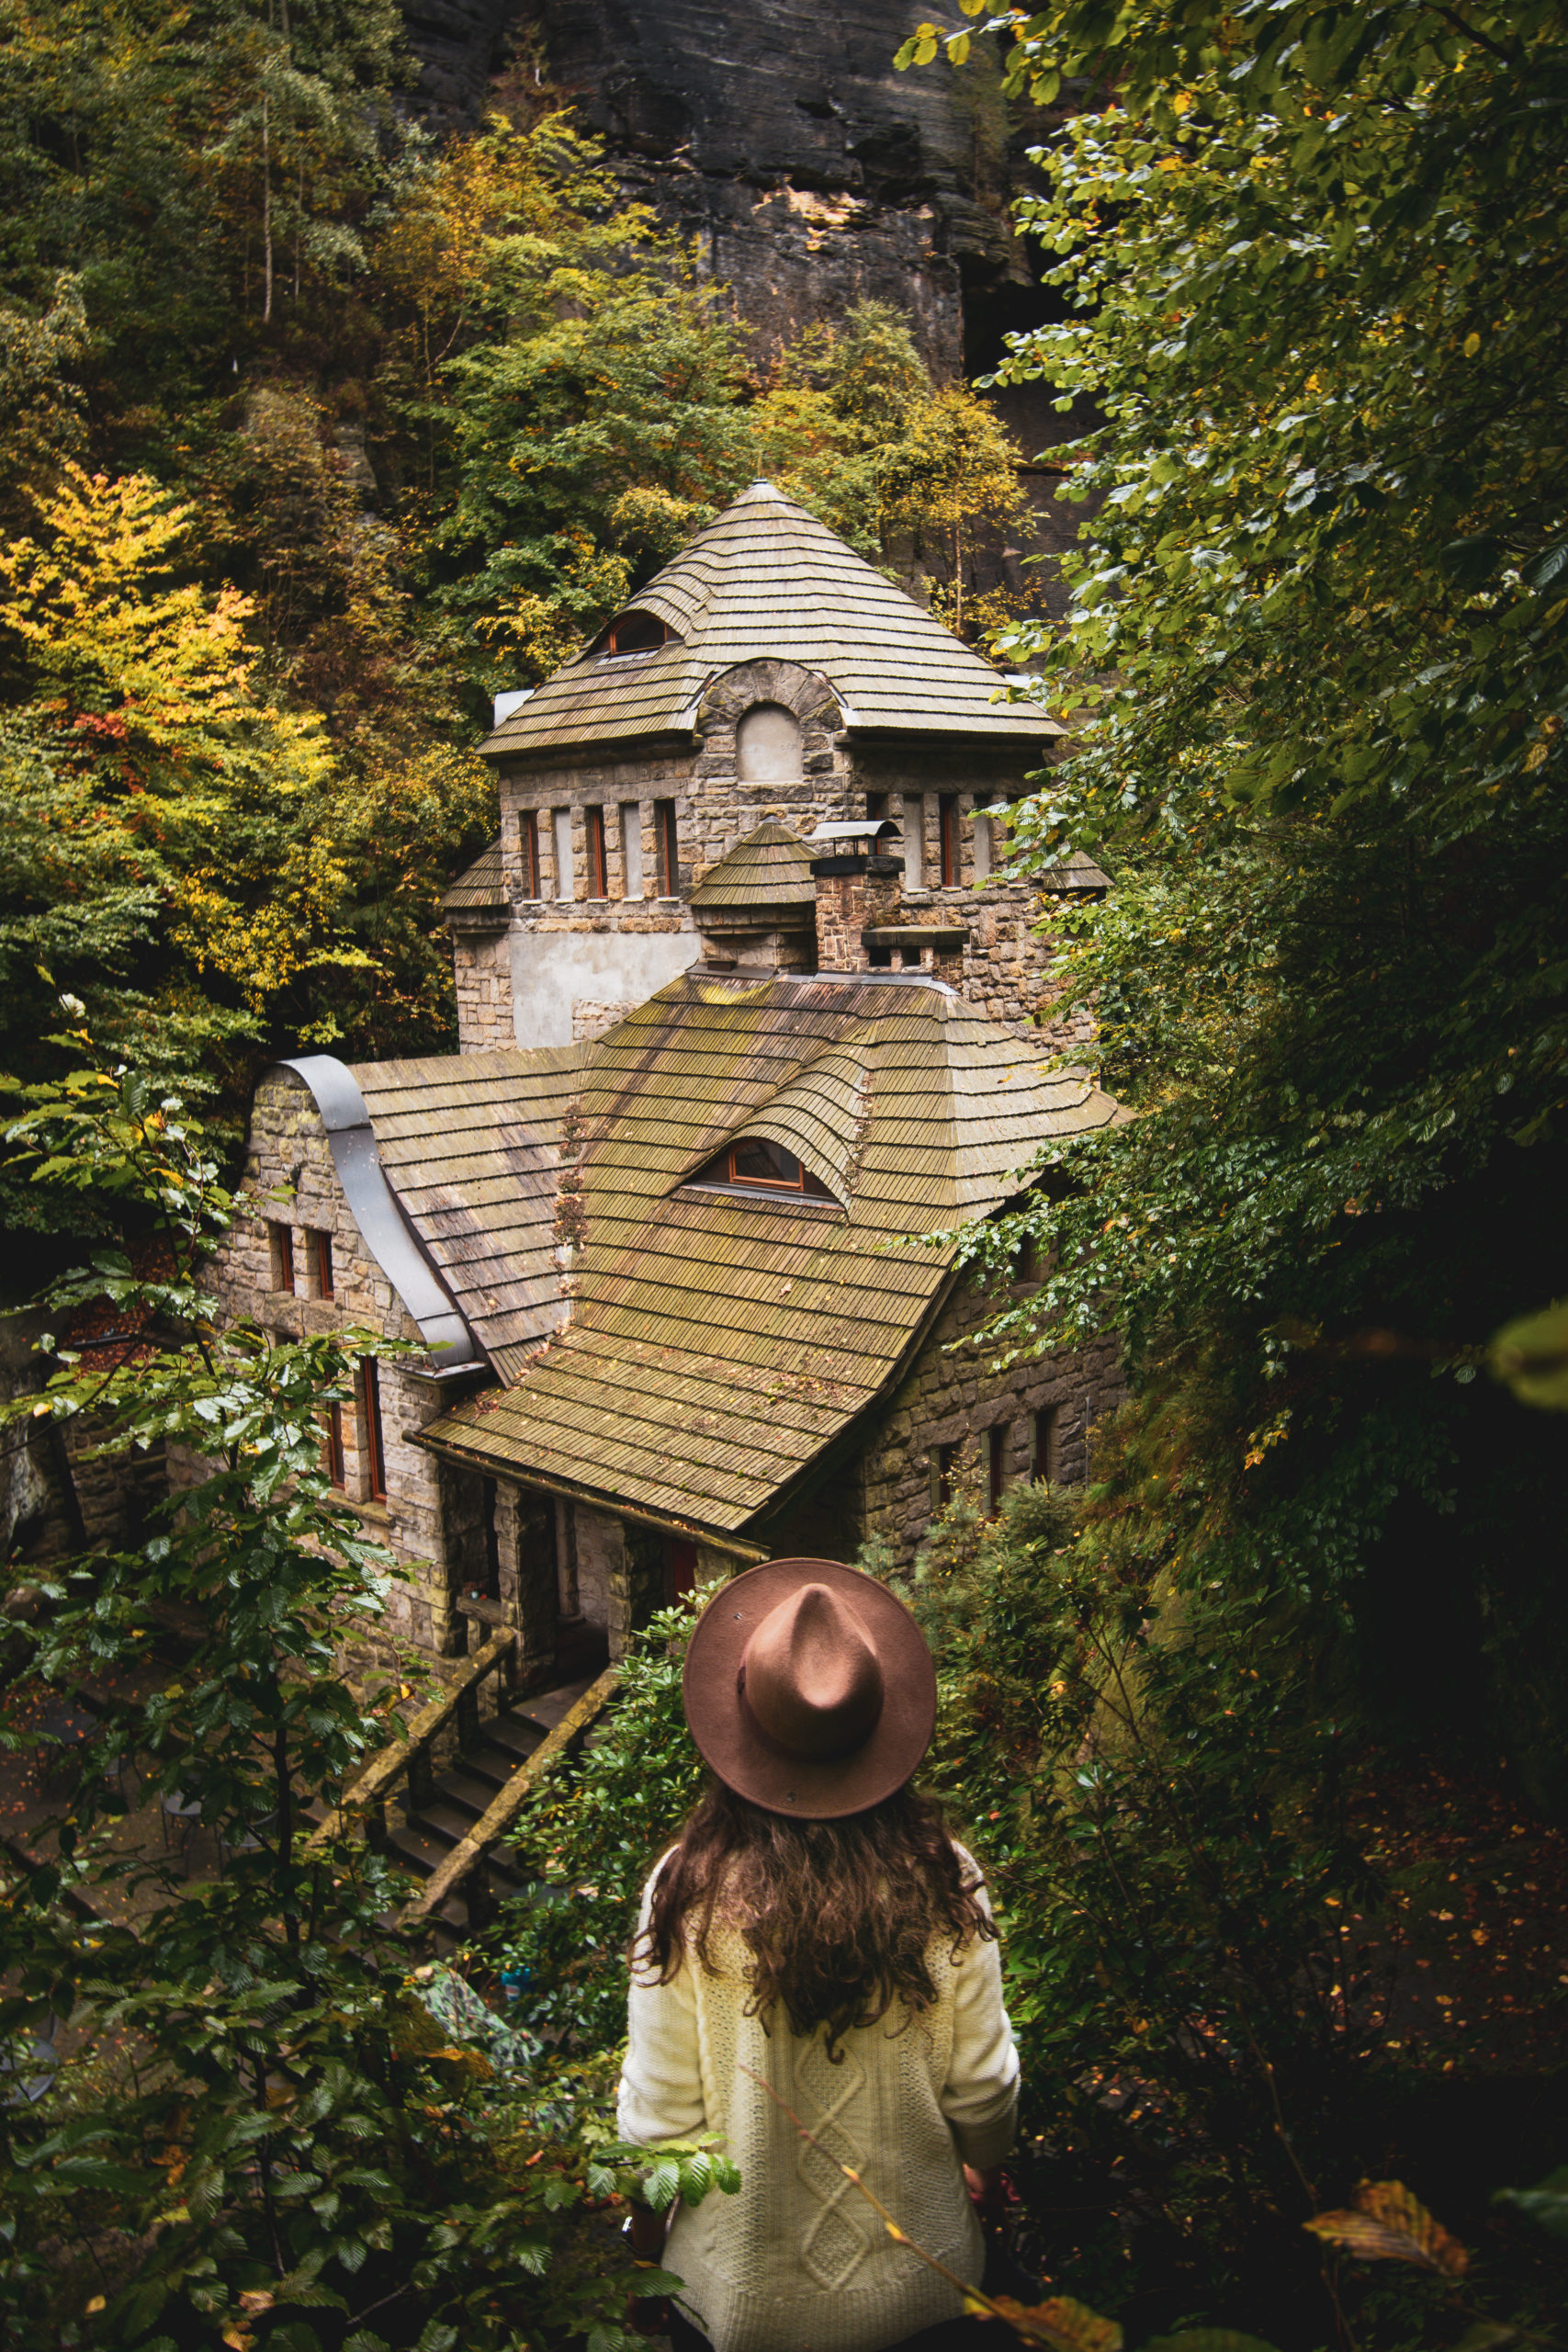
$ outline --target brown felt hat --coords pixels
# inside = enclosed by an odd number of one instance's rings
[[[764,1563],[728,1583],[710,1601],[691,1637],[683,1672],[684,1710],[696,1746],[718,1777],[740,1796],[768,1810],[801,1819],[829,1819],[857,1814],[892,1794],[912,1776],[931,1742],[937,1707],[934,1667],[923,1636],[906,1606],[886,1585],[838,1562],[798,1558]]]

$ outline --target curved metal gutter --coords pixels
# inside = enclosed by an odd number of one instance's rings
[[[485,1358],[452,1297],[411,1230],[383,1170],[364,1097],[350,1069],[334,1057],[318,1055],[284,1060],[280,1066],[297,1073],[312,1094],[328,1136],[336,1173],[362,1238],[418,1328],[440,1375],[484,1365]]]

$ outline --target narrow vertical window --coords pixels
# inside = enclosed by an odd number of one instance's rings
[[[987,1430],[987,1488],[989,1511],[994,1516],[1000,1507],[1006,1482],[1007,1452],[1011,1425],[1005,1423],[995,1423]]]
[[[309,1234],[312,1295],[322,1300],[332,1300],[334,1295],[334,1283],[332,1237],[329,1231],[313,1228]]]
[[[590,806],[584,811],[587,887],[589,898],[604,899],[609,896],[604,814],[603,807]]]
[[[345,1483],[345,1471],[342,1406],[333,1402],[321,1416],[322,1438],[321,1466],[333,1487],[342,1489]]]
[[[481,1518],[485,1571],[485,1598],[499,1601],[501,1596],[501,1550],[497,1510],[498,1492],[496,1480],[485,1476],[481,1481]]]
[[[869,820],[878,821],[886,820],[888,797],[886,792],[868,792],[866,796],[866,812]]]
[[[673,897],[679,894],[679,849],[675,802],[671,800],[659,800],[654,803],[658,890],[661,897]]]
[[[519,817],[519,869],[522,896],[534,900],[540,897],[539,846],[536,811],[524,810]]]
[[[292,1227],[281,1223],[270,1223],[267,1228],[269,1247],[271,1288],[276,1292],[293,1294],[296,1289]]]
[[[919,795],[904,795],[903,820],[905,885],[908,889],[921,889],[924,886],[924,797]]]
[[[378,1364],[374,1357],[362,1357],[359,1365],[359,1381],[364,1472],[368,1500],[385,1500],[386,1492],[385,1457]]]
[[[940,868],[942,888],[956,887],[961,879],[961,858],[957,797],[953,795],[941,795],[938,805]]]
[[[553,813],[552,822],[556,871],[556,898],[570,900],[575,896],[574,863],[572,839],[571,812],[570,808],[558,808]]]
[[[1060,1408],[1051,1406],[1038,1409],[1032,1416],[1032,1475],[1034,1481],[1048,1484],[1055,1482],[1059,1476]]]
[[[641,817],[641,804],[635,802],[620,806],[620,819],[623,866],[623,895],[629,899],[640,899],[644,894]]]
[[[957,1450],[955,1445],[949,1443],[933,1448],[930,1457],[931,1504],[933,1513],[944,1510],[953,1498],[953,1471]]]
[[[987,878],[993,871],[994,860],[994,839],[991,820],[983,815],[976,815],[973,829],[973,865],[975,879],[979,880]]]

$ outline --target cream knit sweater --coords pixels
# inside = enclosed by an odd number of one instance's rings
[[[741,2069],[761,2075],[837,2158],[858,2169],[906,2233],[969,2283],[981,2279],[984,2246],[960,2168],[998,2164],[1012,2146],[1019,2065],[1002,1996],[999,1949],[996,1941],[973,1941],[953,1962],[948,1942],[934,1943],[929,1959],[939,1996],[931,2010],[911,2021],[897,2004],[878,2026],[844,2036],[840,2064],[827,2058],[824,2029],[805,2039],[746,2015],[745,1946],[735,1929],[716,1928],[709,1942],[717,1975],[689,1956],[671,1983],[659,1986],[647,1968],[634,1968],[629,1996],[629,2039],[619,2094],[618,2130],[633,2143],[717,2133],[742,2174],[739,2194],[710,2193],[697,2209],[678,2208],[667,2242],[665,2265],[685,2280],[684,2308],[719,2352],[875,2352],[961,2311],[961,2297],[908,2249],[891,2241],[872,2208]],[[645,1887],[638,1928],[646,1928],[659,1864]],[[979,1875],[961,1848],[966,1874]]]

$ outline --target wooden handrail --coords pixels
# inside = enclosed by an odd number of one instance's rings
[[[513,1650],[515,1635],[509,1630],[487,1642],[467,1663],[463,1675],[439,1697],[412,1717],[402,1736],[377,1752],[344,1792],[343,1802],[330,1812],[306,1842],[307,1853],[346,1833],[349,1815],[380,1807],[399,1779],[427,1753],[434,1740],[468,1702],[487,1676],[503,1664]]]
[[[475,1900],[489,1849],[505,1833],[542,1780],[607,1703],[619,1681],[620,1667],[613,1665],[600,1676],[502,1788],[470,1831],[451,1849],[426,1884],[400,1915],[404,1925],[428,1920],[452,1894],[472,1877],[468,1896],[470,1925],[479,1924],[476,1912],[482,1914],[485,1899]]]

